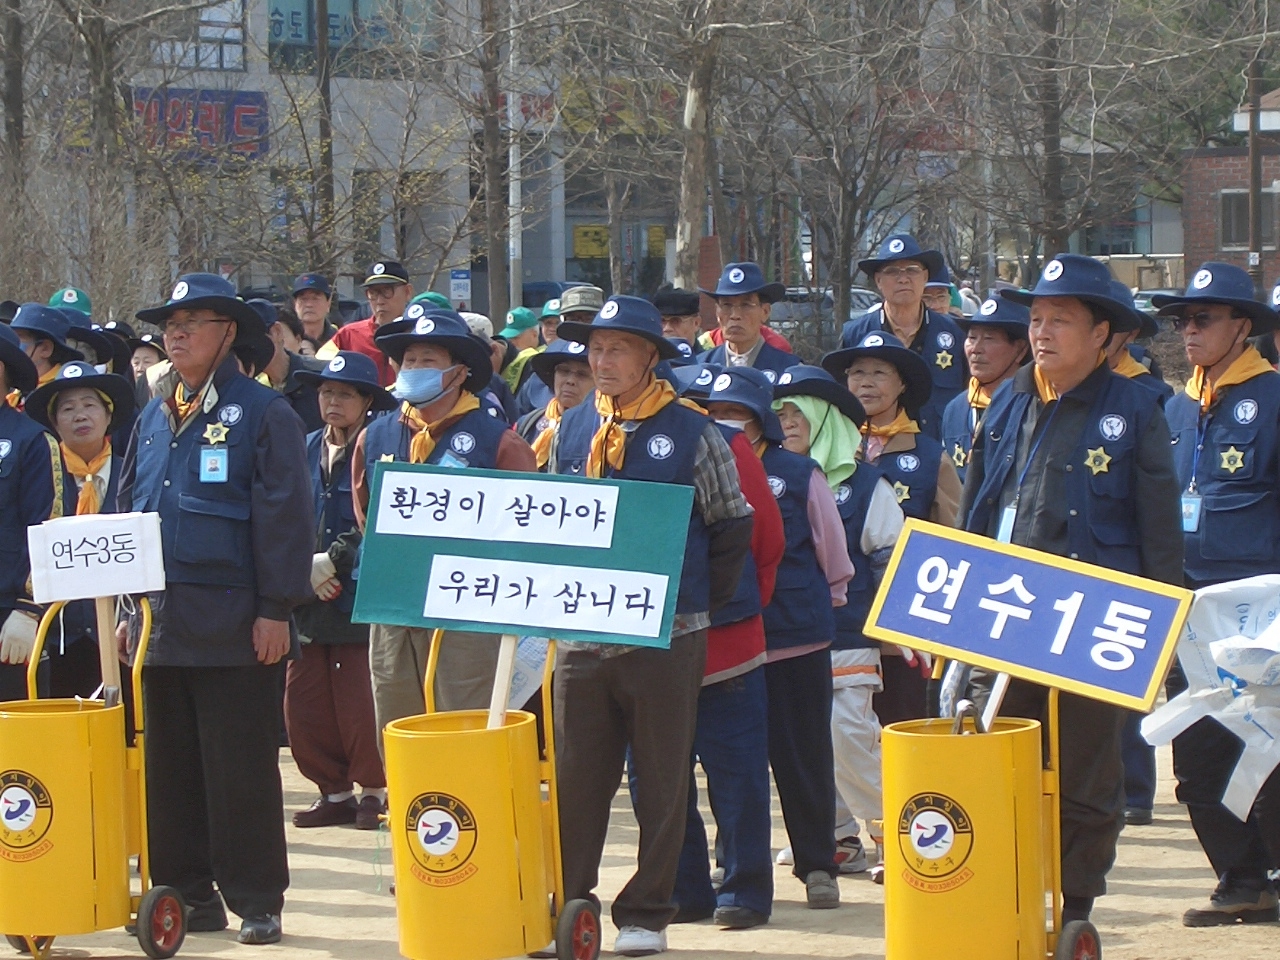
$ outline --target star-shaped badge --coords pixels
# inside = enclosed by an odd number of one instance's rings
[[[959,444],[954,446],[952,457],[952,461],[957,468],[961,468],[965,467],[967,460],[967,454]]]
[[[1221,453],[1221,468],[1232,474],[1244,466],[1244,453],[1238,450],[1234,446],[1230,446],[1227,450]]]
[[[898,505],[910,499],[909,487],[900,481],[896,481],[893,486],[894,491]]]
[[[948,351],[940,351],[936,354],[935,361],[937,366],[942,369],[946,369],[952,367],[953,357]]]
[[[384,454],[379,457],[379,462],[394,462],[395,458],[393,454]]]
[[[1100,446],[1099,448],[1093,449],[1087,449],[1087,456],[1084,464],[1091,469],[1093,475],[1108,472],[1109,464],[1112,459],[1105,451],[1104,447]]]
[[[203,437],[209,443],[214,445],[226,441],[228,434],[228,427],[221,423],[211,423],[206,426]]]

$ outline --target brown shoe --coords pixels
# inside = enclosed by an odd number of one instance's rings
[[[357,807],[354,822],[357,830],[378,830],[381,824],[381,817],[385,810],[385,804],[376,796],[368,795],[361,798]]]
[[[302,828],[322,827],[355,823],[357,816],[357,803],[354,797],[338,802],[332,802],[322,795],[308,809],[296,812],[292,817],[294,826]]]
[[[1257,891],[1225,890],[1220,887],[1211,896],[1207,907],[1189,909],[1184,913],[1182,921],[1184,926],[1197,927],[1251,923],[1275,922],[1280,919],[1280,903],[1275,892],[1268,890]]]

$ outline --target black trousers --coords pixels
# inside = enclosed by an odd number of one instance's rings
[[[289,880],[279,768],[278,678],[284,663],[269,667],[147,667],[144,671],[144,710],[149,829],[152,882],[176,887],[189,903],[212,900],[215,882],[228,908],[243,918],[280,914]]]
[[[802,880],[812,871],[824,871],[835,877],[839,871],[834,861],[835,795],[833,744],[831,735],[832,691],[832,671],[829,647],[806,655],[767,663],[765,671],[768,700],[768,754],[794,859],[793,874]]]

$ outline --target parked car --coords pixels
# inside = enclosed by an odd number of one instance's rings
[[[1156,288],[1137,291],[1134,297],[1135,306],[1142,311],[1153,315],[1157,312],[1156,308],[1152,305],[1151,298],[1156,295],[1182,296],[1183,290],[1168,288]]]

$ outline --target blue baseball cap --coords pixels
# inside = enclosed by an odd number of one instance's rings
[[[760,266],[753,262],[738,262],[726,265],[714,290],[702,289],[702,292],[716,298],[757,293],[761,301],[771,303],[782,300],[785,296],[785,287],[782,283],[765,281]]]
[[[1046,264],[1034,288],[1028,291],[1006,289],[999,291],[1002,297],[1030,307],[1036,297],[1070,297],[1095,307],[1110,321],[1112,332],[1128,332],[1139,328],[1140,324],[1131,307],[1115,299],[1111,285],[1112,277],[1107,267],[1091,257],[1078,254],[1065,253],[1058,255]]]
[[[711,389],[703,403],[704,407],[714,403],[728,403],[740,405],[752,411],[761,425],[764,438],[772,443],[782,443],[784,436],[780,423],[772,408],[774,396],[773,386],[762,371],[749,367],[725,367],[714,377]]]
[[[1253,282],[1246,271],[1234,265],[1220,262],[1205,262],[1195,274],[1182,296],[1154,295],[1151,300],[1161,316],[1178,316],[1187,305],[1224,304],[1248,315],[1252,322],[1251,336],[1273,331],[1280,319],[1274,310],[1255,299]]]
[[[588,344],[591,333],[604,330],[626,333],[645,339],[657,347],[659,359],[668,360],[679,358],[679,351],[662,334],[661,316],[655,306],[647,300],[633,296],[615,295],[607,299],[590,324],[574,321],[563,321],[556,330],[558,338]]]
[[[362,353],[351,351],[338,351],[321,370],[299,370],[294,375],[298,381],[318,387],[325,382],[343,383],[353,387],[373,400],[371,409],[375,411],[385,411],[397,408],[399,404],[380,384],[377,367],[371,358]]]
[[[296,296],[300,293],[311,290],[330,298],[332,292],[330,283],[323,275],[316,273],[305,273],[296,277],[290,296]]]
[[[865,412],[859,400],[829,372],[821,367],[804,364],[798,364],[786,369],[779,377],[773,389],[775,401],[791,396],[809,396],[826,401],[861,429],[866,419]]]
[[[881,242],[877,256],[858,261],[858,268],[868,276],[874,278],[875,273],[889,264],[900,261],[915,261],[921,263],[926,269],[931,277],[945,269],[945,262],[940,252],[933,250],[923,250],[913,235],[903,233],[889,235]]]

